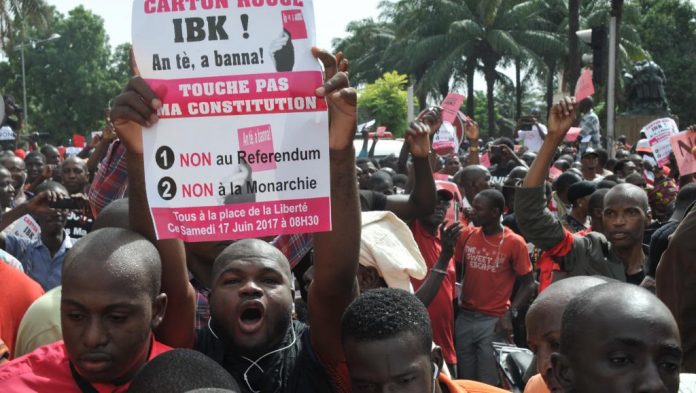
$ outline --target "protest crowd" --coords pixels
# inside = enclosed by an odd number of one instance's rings
[[[280,235],[267,238],[195,243],[157,239],[146,194],[142,136],[158,119],[163,100],[137,75],[113,101],[105,130],[73,156],[33,137],[22,150],[15,139],[2,141],[0,156],[0,392],[418,392],[680,392],[696,386],[690,375],[696,372],[696,295],[696,241],[696,184],[692,175],[681,176],[675,160],[660,166],[646,139],[630,144],[623,137],[610,149],[603,149],[602,131],[591,99],[564,98],[548,110],[547,120],[537,110],[525,119],[539,139],[523,146],[513,139],[480,140],[479,124],[469,118],[456,118],[464,137],[445,155],[433,148],[433,137],[442,126],[445,108],[428,107],[410,123],[400,154],[374,158],[378,137],[357,130],[357,95],[349,80],[348,60],[315,48],[312,53],[323,65],[325,81],[314,93],[328,103],[332,230],[324,233]],[[13,99],[7,96],[4,126],[19,133],[22,114],[12,112]],[[572,127],[581,129],[575,140],[566,136]],[[363,150],[354,148],[354,139],[363,137]]]

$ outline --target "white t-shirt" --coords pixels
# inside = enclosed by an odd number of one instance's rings
[[[530,131],[524,131],[520,130],[518,133],[518,141],[522,143],[525,148],[534,153],[538,153],[541,148],[543,144],[544,140],[539,134],[540,129],[543,135],[547,135],[548,131],[546,127],[542,124],[538,123],[537,125],[534,125]]]

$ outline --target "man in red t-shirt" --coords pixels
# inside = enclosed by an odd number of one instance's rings
[[[462,265],[463,274],[461,291],[459,299],[460,308],[455,327],[459,378],[475,380],[494,385],[499,384],[492,342],[509,340],[512,333],[512,318],[516,316],[517,310],[528,302],[534,288],[534,280],[526,243],[523,238],[501,225],[501,216],[504,210],[505,204],[503,195],[495,190],[485,190],[474,197],[472,217],[474,227],[465,228],[455,248],[455,260]],[[519,288],[511,302],[513,287],[516,280],[520,280]]]
[[[445,221],[445,215],[455,196],[450,190],[442,188],[438,185],[436,210],[430,215],[415,221],[411,224],[411,229],[417,244],[429,270],[428,276],[421,280],[411,279],[415,291],[419,291],[419,296],[426,306],[432,323],[433,335],[435,344],[441,347],[444,359],[452,373],[456,373],[457,367],[457,356],[454,343],[454,311],[453,306],[456,295],[456,272],[452,258],[454,245],[461,228],[457,223],[446,229],[442,228],[444,239],[438,234],[438,229]],[[420,293],[419,289],[426,289],[425,282],[432,273],[443,277],[439,288],[427,288],[428,295]]]
[[[3,366],[0,370],[0,384],[2,392],[25,392],[29,391],[75,393],[88,392],[125,392],[134,376],[147,361],[170,348],[154,340],[152,330],[161,325],[168,297],[160,292],[161,276],[161,263],[157,249],[143,237],[125,229],[107,228],[89,234],[71,249],[65,259],[62,278],[61,323],[64,340],[42,347]]]

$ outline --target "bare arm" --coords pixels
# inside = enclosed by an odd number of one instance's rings
[[[155,114],[161,102],[141,78],[137,77],[131,80],[124,92],[115,99],[111,115],[118,134],[127,149],[127,154],[129,197],[129,217],[131,229],[146,237],[156,245],[162,261],[162,292],[167,294],[169,312],[166,313],[164,319],[155,332],[158,340],[172,347],[192,347],[194,342],[195,304],[195,292],[189,283],[183,242],[179,240],[156,240],[154,228],[150,214],[145,189],[142,142],[142,126],[153,124],[158,120]]]
[[[460,223],[455,223],[449,227],[445,228],[446,223],[443,223],[439,228],[442,240],[442,251],[438,260],[431,270],[426,279],[415,294],[427,308],[437,294],[441,286],[443,280],[446,275],[449,264],[452,259],[454,251],[454,246],[461,233],[462,229]]]
[[[358,294],[357,273],[360,244],[361,222],[355,167],[355,154],[351,138],[355,132],[357,113],[357,95],[355,90],[349,87],[348,75],[344,72],[346,64],[340,53],[336,58],[327,52],[313,48],[313,54],[322,61],[325,67],[327,83],[317,90],[317,96],[326,98],[329,104],[330,123],[329,128],[330,163],[333,231],[315,235],[315,278],[310,289],[309,302],[309,311],[312,330],[311,338],[314,349],[323,361],[333,365],[344,361],[340,330],[341,320],[343,312]]]
[[[511,308],[515,309],[519,309],[526,305],[528,305],[535,288],[535,284],[534,279],[533,272],[529,272],[528,274],[521,276],[517,279],[520,284],[516,293],[514,297],[511,302]]]
[[[375,135],[373,139],[373,142],[368,153],[368,157],[371,158],[373,158],[375,154],[375,149],[379,139],[379,137],[376,132]]]
[[[478,142],[479,134],[479,125],[472,120],[465,122],[464,127],[465,133],[470,145],[466,164],[467,166],[474,165],[480,165],[480,160],[479,155],[480,147]]]
[[[552,162],[556,149],[560,145],[574,118],[574,100],[569,98],[553,107],[549,127],[549,133],[523,182],[522,188],[517,190],[515,200],[515,210],[518,223],[526,239],[533,243],[542,249],[547,250],[555,246],[565,238],[565,232],[557,218],[552,215],[546,207],[543,186],[546,180],[548,170]]]
[[[386,210],[391,211],[404,221],[410,221],[416,218],[423,217],[431,214],[434,210],[436,202],[436,188],[429,160],[430,150],[430,134],[439,128],[441,121],[441,112],[438,107],[422,114],[417,121],[412,122],[406,136],[405,144],[413,157],[414,181],[413,188],[409,196],[395,195],[387,197]]]

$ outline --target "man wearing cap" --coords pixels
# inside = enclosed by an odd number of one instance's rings
[[[596,183],[588,181],[581,181],[570,186],[568,190],[568,198],[572,206],[571,212],[562,223],[565,228],[572,233],[577,233],[587,231],[589,227],[587,222],[589,211],[589,200],[592,194],[597,188]]]
[[[425,260],[428,270],[428,275],[422,280],[412,279],[412,284],[427,307],[432,323],[434,342],[442,348],[444,359],[452,373],[456,373],[457,367],[457,355],[454,342],[454,332],[455,318],[453,306],[456,295],[456,271],[453,259],[454,245],[461,231],[461,226],[457,221],[446,228],[447,224],[445,217],[455,196],[452,191],[446,188],[438,182],[437,187],[437,204],[434,212],[428,216],[420,218],[411,223],[411,229],[421,254]],[[434,275],[442,278],[441,284],[438,289],[425,285],[426,280]]]
[[[594,182],[599,182],[603,177],[597,174],[597,170],[599,163],[599,155],[596,150],[592,147],[588,147],[582,154],[581,165],[581,170],[584,180]]]

